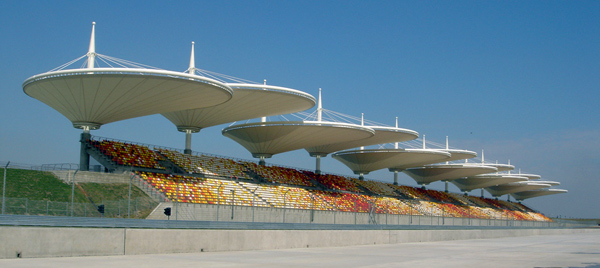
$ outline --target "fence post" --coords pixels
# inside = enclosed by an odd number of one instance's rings
[[[75,176],[79,170],[76,170],[73,175],[72,180],[72,184],[71,201],[71,217],[73,217],[74,209],[74,198],[75,180]]]
[[[355,198],[355,210],[354,217],[355,215],[354,219],[355,223],[354,221],[355,226],[357,223],[357,216],[358,210],[357,205],[357,201]]]
[[[6,179],[7,167],[9,166],[10,162],[9,160],[4,168],[4,177],[3,184],[2,201],[2,208],[1,210],[2,214],[5,214],[5,197],[6,183]]]
[[[129,182],[128,197],[128,208],[127,210],[128,214],[128,218],[130,218],[130,214],[131,198],[131,188],[134,175],[131,175]]]
[[[47,200],[46,212],[46,216],[48,216],[49,210],[49,201]]]

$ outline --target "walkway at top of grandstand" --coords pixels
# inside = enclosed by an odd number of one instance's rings
[[[174,111],[163,113],[161,114],[175,125],[179,131],[186,133],[186,153],[191,153],[191,134],[198,132],[204,128],[249,119],[293,113],[309,109],[313,107],[316,102],[313,96],[305,92],[289,88],[270,85],[266,85],[266,79],[262,84],[235,77],[199,69],[195,67],[194,42],[192,42],[192,47],[189,67],[185,72],[192,74],[217,80],[228,85],[234,92],[232,99],[227,102],[215,106],[195,109]]]
[[[137,117],[186,109],[193,109],[213,106],[226,102],[232,98],[233,92],[229,85],[211,78],[186,73],[164,70],[96,53],[95,36],[95,23],[93,23],[88,53],[59,67],[48,72],[33,76],[24,81],[23,89],[26,94],[41,101],[65,116],[72,122],[75,128],[81,128],[86,132],[100,127],[104,124]],[[78,68],[66,69],[82,61],[82,65]]]
[[[317,156],[317,162],[320,157],[336,150],[389,142],[410,140],[418,137],[418,133],[411,130],[381,125],[365,125],[363,120],[360,124],[352,122],[346,118],[340,117],[341,113],[336,113],[322,109],[321,94],[320,90],[317,110],[312,113],[298,113],[286,115],[280,115],[277,121],[267,121],[267,117],[263,117],[260,122],[234,125],[224,129],[221,133],[242,145],[263,163],[265,158],[269,158],[276,154],[305,148],[313,156]],[[323,119],[323,112],[333,114],[345,120],[337,120],[332,116],[327,121]],[[317,173],[321,170],[317,164]]]

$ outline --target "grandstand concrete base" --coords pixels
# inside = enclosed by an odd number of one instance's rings
[[[159,204],[147,218],[153,220],[167,220],[168,218],[164,213],[164,208],[172,207],[170,220],[196,221],[239,222],[297,223],[322,224],[346,224],[350,225],[363,224],[392,225],[412,225],[421,226],[425,225],[446,226],[494,226],[499,227],[503,226],[540,227],[549,227],[549,222],[537,221],[525,221],[502,219],[481,219],[415,215],[383,214],[377,214],[315,210],[303,209],[290,209],[240,206],[197,204],[164,202]]]
[[[77,171],[76,175],[75,170],[57,170],[51,171],[56,177],[67,183],[71,183],[74,175],[74,173],[76,177],[76,183],[129,183],[131,176],[125,173],[105,173],[86,171]]]
[[[598,229],[513,229],[491,230],[202,230],[156,229],[96,228],[51,228],[29,227],[0,227],[0,258],[24,258],[47,257],[126,255],[177,253],[191,253],[213,251],[236,251],[349,246],[364,245],[395,244],[413,242],[424,242],[525,236],[570,234],[575,233],[600,232]]]

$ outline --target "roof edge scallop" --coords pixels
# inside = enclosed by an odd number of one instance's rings
[[[286,126],[295,125],[299,126],[304,125],[327,126],[344,127],[346,128],[359,129],[371,132],[374,136],[375,131],[371,128],[354,124],[333,122],[306,121],[272,121],[270,122],[258,122],[235,125],[230,126],[222,130],[222,134],[223,133],[233,130],[255,127],[260,126]]]
[[[226,84],[213,79],[201,76],[179,72],[156,69],[132,68],[93,68],[89,69],[71,69],[47,72],[30,77],[25,80],[22,85],[23,89],[26,94],[25,88],[32,83],[43,80],[58,77],[71,76],[86,75],[109,74],[114,74],[143,75],[163,76],[166,77],[180,79],[190,79],[199,82],[210,84],[223,89],[228,92],[230,96],[233,96],[233,89]]]
[[[227,85],[232,88],[262,88],[265,90],[269,90],[269,91],[286,93],[290,94],[294,94],[309,99],[316,104],[316,98],[310,94],[303,91],[298,90],[279,86],[268,85],[262,84],[240,83],[224,83]]]

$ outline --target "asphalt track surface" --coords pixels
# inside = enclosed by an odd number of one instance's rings
[[[413,243],[325,248],[306,248],[298,249],[222,252],[204,252],[200,253],[112,256],[4,259],[0,260],[0,267],[140,267],[304,267],[462,267],[577,267],[600,268],[600,229],[596,232],[580,234],[536,236],[490,239]]]

